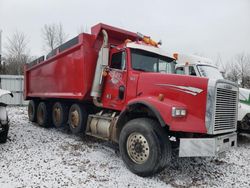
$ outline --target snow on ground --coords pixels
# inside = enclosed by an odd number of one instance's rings
[[[10,126],[9,139],[7,143],[0,145],[0,188],[11,187],[158,187],[234,187],[250,187],[250,136],[246,135],[240,135],[238,143],[239,147],[232,150],[217,158],[173,158],[171,164],[161,173],[152,177],[144,178],[135,175],[128,170],[123,163],[116,146],[108,142],[105,142],[88,137],[82,138],[79,134],[78,136],[70,134],[66,129],[60,130],[53,128],[45,129],[29,122],[27,116],[27,111],[25,107],[9,107]]]

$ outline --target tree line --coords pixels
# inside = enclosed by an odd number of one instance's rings
[[[37,57],[32,56],[30,55],[30,51],[28,47],[29,41],[28,37],[22,32],[18,31],[16,31],[9,37],[7,37],[7,42],[4,46],[5,51],[2,56],[2,60],[0,66],[0,74],[22,75],[23,74],[23,70],[24,64],[28,63],[37,58]],[[67,40],[68,36],[64,31],[62,24],[58,23],[60,24],[45,24],[43,28],[41,30],[41,34],[43,41],[43,48],[46,52],[47,53],[54,49],[58,46],[62,44]]]
[[[226,62],[223,62],[220,57],[219,54],[217,59],[214,63],[219,69],[223,75],[224,78],[228,80],[232,81],[236,83],[241,87],[250,89],[250,54],[240,53],[233,56],[230,61]]]
[[[1,64],[0,65],[0,74],[4,74],[21,75],[23,74],[23,68],[24,64],[28,63],[35,59],[36,57],[31,56],[28,46],[29,41],[27,36],[24,33],[16,31],[11,36],[7,38],[7,43],[5,46],[6,51],[3,55]],[[216,61],[214,61],[215,65],[219,67],[223,74],[225,78],[234,82],[238,83],[241,87],[246,88],[250,88],[250,54],[240,53],[242,54],[237,54],[231,58],[231,61],[227,62],[223,62],[219,55]],[[41,34],[43,41],[43,48],[47,53],[51,51],[57,47],[62,44],[68,39],[68,35],[64,31],[63,27],[61,23],[57,24],[45,24],[41,30]],[[85,32],[88,30],[87,27],[83,28],[83,27],[79,29],[78,33]]]

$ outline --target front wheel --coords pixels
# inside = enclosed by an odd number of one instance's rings
[[[242,120],[241,122],[238,122],[238,131],[243,133],[246,132],[246,133],[250,132],[250,114],[247,114]]]
[[[154,120],[147,118],[139,118],[130,121],[125,125],[121,132],[119,139],[119,148],[124,162],[128,168],[134,173],[140,176],[149,176],[154,174],[160,171],[170,162],[171,158],[171,147],[170,142],[165,130],[161,128],[158,122]]]

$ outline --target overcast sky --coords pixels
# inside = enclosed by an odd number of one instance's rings
[[[90,29],[91,26],[101,22],[136,32],[137,31],[150,36],[157,41],[161,39],[166,50],[171,53],[175,51],[179,52],[192,54],[197,53],[215,59],[219,53],[224,61],[228,61],[233,56],[238,53],[250,53],[250,0],[150,0],[128,0],[124,1],[114,0],[47,0],[0,0],[0,27],[3,31],[3,42],[6,43],[6,38],[16,31],[21,31],[25,33],[29,40],[30,55],[39,56],[44,54],[41,30],[44,24],[58,23],[62,23],[65,31],[70,38],[76,36],[80,29],[86,27]]]

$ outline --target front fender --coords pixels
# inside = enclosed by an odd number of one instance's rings
[[[0,89],[0,97],[7,95],[11,95],[9,96],[13,97],[13,93],[11,91]]]
[[[155,115],[159,121],[161,125],[162,126],[163,126],[167,125],[171,127],[173,119],[172,118],[172,108],[173,106],[178,107],[185,107],[185,105],[172,100],[166,99],[163,100],[165,101],[160,101],[157,97],[149,96],[142,96],[144,97],[139,97],[132,100],[128,102],[128,108],[133,105],[136,104],[142,104],[148,107]]]
[[[159,100],[158,97],[150,96],[142,96],[144,97],[139,97],[129,101],[127,108],[132,105],[137,103],[146,105],[147,106],[154,112],[162,127],[163,126],[168,126],[170,131],[184,132],[199,133],[206,133],[206,130],[205,123],[204,119],[198,117],[194,114],[190,113],[188,108],[185,104],[169,99],[166,98],[162,101]],[[187,109],[187,115],[184,117],[172,117],[172,107],[178,107]]]

